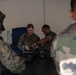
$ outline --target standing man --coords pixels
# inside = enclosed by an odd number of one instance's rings
[[[12,73],[10,75],[13,73],[13,75],[17,75],[22,72],[25,68],[25,60],[17,55],[11,48],[10,45],[4,42],[2,37],[0,36],[0,61],[4,67],[6,67],[8,69],[9,73]],[[5,29],[3,25],[3,21],[5,17],[5,16],[0,10],[0,34],[5,30]],[[7,71],[6,73],[5,71],[4,74],[8,75]],[[1,67],[1,66],[0,65],[0,67]],[[1,73],[1,75],[2,75],[2,74]]]
[[[45,24],[45,25],[42,26],[42,31],[44,34],[46,36],[37,42],[33,44],[32,43],[32,47],[34,47],[38,44],[41,44],[41,49],[42,47],[43,51],[48,51],[50,54],[50,49],[52,42],[54,39],[56,35],[56,33],[52,31],[51,32],[50,26]]]
[[[56,67],[59,73],[59,75],[76,75],[76,0],[71,0],[70,4],[71,6],[70,14],[72,18],[74,21],[71,25],[68,26],[65,30],[60,33],[54,41],[53,44],[52,50],[52,54],[56,64]]]

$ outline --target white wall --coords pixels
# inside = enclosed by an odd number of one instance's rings
[[[43,8],[43,0],[0,0],[0,11],[2,11],[5,15],[6,13],[6,17],[4,21],[4,25],[6,29],[5,33],[4,31],[3,33],[3,36],[6,42],[7,40],[7,31],[8,31],[15,27],[24,26],[25,26],[29,23],[30,23],[34,24],[35,28],[35,33],[39,35],[42,39],[43,35],[42,31],[41,33],[41,28],[44,23]],[[61,32],[63,29],[69,25],[69,22],[70,24],[72,20],[71,19],[69,14],[70,6],[70,0],[45,0],[45,23],[49,25],[50,25],[51,29],[57,33]]]
[[[6,13],[6,17],[4,21],[4,25],[6,29],[6,30],[3,34],[5,41],[7,41],[7,31],[8,31],[15,27],[27,26],[28,23],[30,23],[34,24],[35,28],[35,33],[36,33],[40,36],[42,37],[43,33],[41,32],[41,28],[44,22],[43,21],[43,0],[2,0],[4,1],[1,0],[0,3],[0,9],[5,15]]]
[[[72,22],[72,20],[70,16],[70,0],[45,0],[45,23],[50,25],[51,29],[52,30],[56,32],[57,33],[59,33]]]

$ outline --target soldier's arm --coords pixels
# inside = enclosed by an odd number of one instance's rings
[[[24,47],[24,33],[20,38],[19,42],[18,43],[18,47],[22,50],[24,50],[23,45]]]
[[[32,46],[34,49],[37,44],[42,44],[48,41],[50,39],[47,37],[45,38],[44,38],[35,43],[32,44]]]
[[[38,41],[39,44],[42,44],[48,41],[50,39],[47,37],[44,38]]]

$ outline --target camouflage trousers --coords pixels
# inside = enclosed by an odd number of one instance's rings
[[[0,60],[3,65],[13,73],[21,73],[25,68],[25,59],[20,57],[11,49],[10,45],[0,40]]]

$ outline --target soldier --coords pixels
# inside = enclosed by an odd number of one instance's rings
[[[24,50],[29,50],[33,49],[31,45],[35,42],[37,42],[41,39],[34,33],[34,26],[32,24],[28,24],[27,27],[27,33],[24,33],[20,38],[18,45],[21,50],[26,51]]]
[[[11,48],[10,45],[4,42],[2,37],[0,36],[0,61],[2,64],[4,66],[13,73],[15,74],[20,73],[25,69],[25,60],[17,55]],[[1,11],[0,14],[0,34],[5,30],[4,26],[3,25],[3,21],[5,17],[5,16]]]
[[[49,25],[46,25],[46,24],[42,26],[42,31],[44,33],[45,37],[39,40],[37,43],[32,44],[33,47],[36,46],[37,44],[41,44],[41,46],[39,46],[41,50],[41,53],[43,53],[45,55],[44,53],[49,52],[50,55],[50,46],[51,46],[51,44],[54,39],[56,35],[56,33],[52,31],[50,28]],[[44,51],[45,51],[45,52]],[[43,53],[44,52],[44,53]]]
[[[76,75],[76,4],[76,0],[71,0],[71,8],[70,12],[71,16],[73,19],[74,20],[75,20],[74,22],[63,31],[57,36],[53,43],[52,50],[52,55],[55,61],[56,67],[60,75]]]

